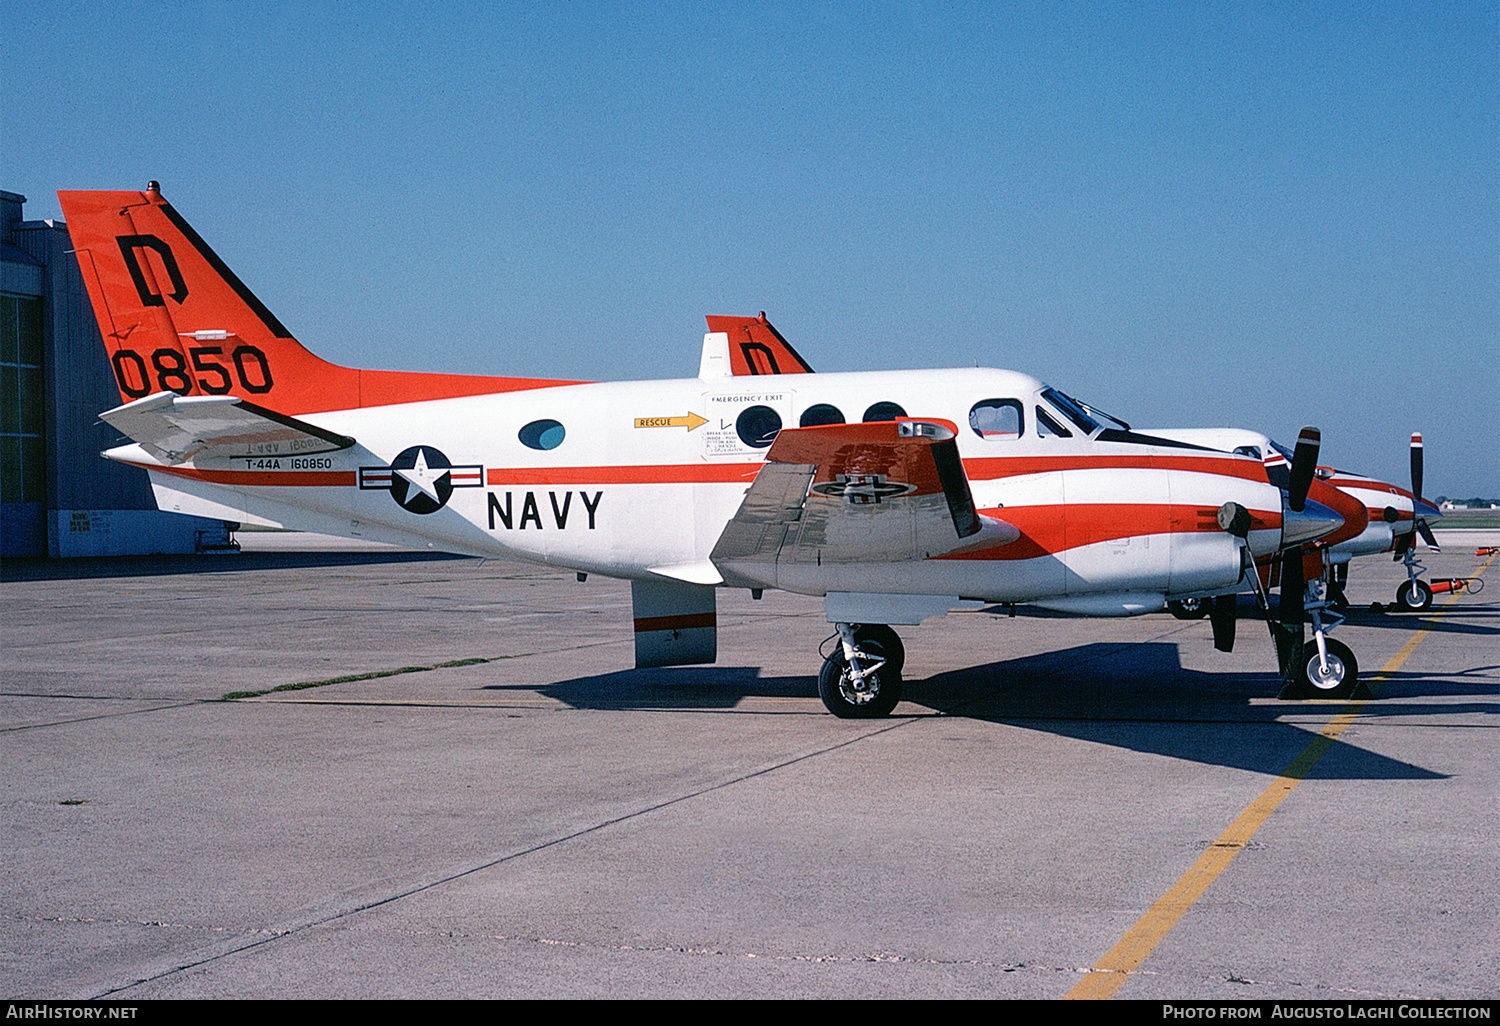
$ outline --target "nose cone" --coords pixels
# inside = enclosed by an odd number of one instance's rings
[[[1282,549],[1306,544],[1334,533],[1345,525],[1345,519],[1336,511],[1318,501],[1307,499],[1301,512],[1288,509],[1283,511]]]
[[[1327,507],[1343,519],[1343,526],[1321,539],[1324,545],[1335,545],[1359,536],[1367,527],[1369,520],[1367,507],[1360,498],[1322,481],[1314,481],[1309,493],[1309,498]]]
[[[1415,500],[1414,506],[1416,518],[1431,521],[1441,518],[1443,515],[1437,506],[1424,499]]]

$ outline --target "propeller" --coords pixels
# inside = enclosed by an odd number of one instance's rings
[[[1415,499],[1420,499],[1422,495],[1423,473],[1424,462],[1423,455],[1424,451],[1421,433],[1412,433],[1410,443],[1410,459],[1412,494]]]
[[[1411,476],[1415,530],[1433,552],[1440,552],[1440,548],[1425,517],[1420,515],[1419,507],[1424,504],[1422,493],[1424,458],[1423,436],[1419,433],[1413,433],[1411,437]]]
[[[1301,430],[1293,455],[1288,490],[1288,507],[1295,512],[1302,512],[1316,470],[1321,438],[1318,428],[1307,426]]]
[[[1288,513],[1284,517],[1283,546],[1280,555],[1280,590],[1277,617],[1272,630],[1283,675],[1290,681],[1303,641],[1305,576],[1303,569],[1302,545],[1293,540],[1293,522],[1298,519],[1290,514],[1315,515],[1325,513],[1336,518],[1337,514],[1315,502],[1313,511],[1307,509],[1307,496],[1315,474],[1321,441],[1321,433],[1316,427],[1307,426],[1302,429],[1294,450],[1289,476],[1286,500]]]

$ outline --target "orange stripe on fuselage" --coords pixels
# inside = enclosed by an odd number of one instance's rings
[[[1194,505],[1166,504],[1126,504],[1101,503],[1058,506],[1021,506],[979,510],[981,514],[1010,524],[1021,531],[1021,537],[1014,542],[976,551],[951,554],[936,558],[963,560],[1021,560],[1045,557],[1090,544],[1143,536],[1184,533],[1211,533],[1221,531],[1216,518],[1217,510]],[[1281,528],[1280,512],[1252,511],[1251,530],[1271,530]]]
[[[214,470],[134,464],[144,469],[217,484],[240,486],[280,487],[297,486],[320,487],[353,486],[357,484],[356,471],[284,471],[270,472],[260,471]]]
[[[1097,456],[1001,457],[968,458],[962,461],[971,481],[982,481],[1068,470],[1095,469],[1141,469],[1170,470],[1212,474],[1265,483],[1262,464],[1244,458],[1125,456]],[[489,468],[486,482],[491,485],[657,484],[736,482],[752,480],[763,463],[633,465],[526,468]]]
[[[754,479],[763,463],[745,463],[666,465],[638,465],[534,468],[492,468],[487,471],[487,485],[661,484],[749,482]]]
[[[745,483],[754,480],[763,462],[488,468],[485,483],[492,486],[627,484]],[[1260,463],[1247,460],[1184,457],[1061,456],[1053,457],[988,457],[963,460],[971,481],[995,480],[1067,470],[1100,469],[1161,469],[1215,474],[1249,480],[1263,480]],[[136,464],[144,468],[220,484],[282,487],[292,485],[320,487],[357,485],[355,471],[270,472],[241,470],[209,470]],[[1095,504],[1091,508],[1117,508],[1123,510],[1157,508],[1159,504],[1124,504],[1101,506]],[[1180,516],[1197,521],[1199,507],[1173,506],[1184,511]],[[1279,526],[1279,513],[1264,524],[1257,518],[1255,529]],[[1008,507],[1000,518],[1008,520],[1018,507]],[[1069,511],[1089,507],[1068,505]],[[1030,508],[1056,510],[1052,506]]]
[[[1100,455],[1021,456],[1007,457],[976,457],[963,459],[963,464],[971,480],[992,480],[1009,477],[1069,470],[1130,469],[1181,471],[1212,474],[1265,483],[1266,477],[1262,463],[1246,458],[1215,454],[1201,456],[1104,454]]]

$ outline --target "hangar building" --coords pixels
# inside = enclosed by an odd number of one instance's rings
[[[220,551],[230,548],[232,523],[157,511],[146,472],[102,459],[99,452],[128,441],[96,415],[121,403],[66,228],[60,220],[23,221],[24,196],[0,190],[0,556],[92,556]]]

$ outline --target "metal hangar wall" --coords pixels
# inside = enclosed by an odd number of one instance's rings
[[[60,557],[179,553],[221,550],[230,543],[230,523],[157,511],[146,472],[101,458],[101,451],[127,441],[96,415],[121,403],[64,223],[57,220],[23,221],[24,196],[0,190],[0,557],[52,556]]]

